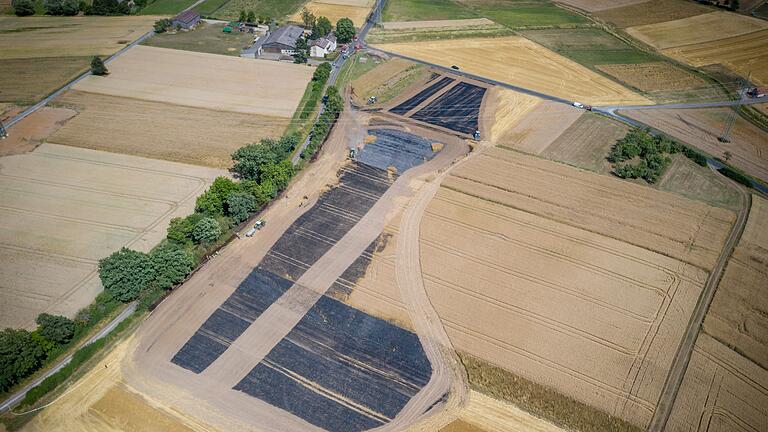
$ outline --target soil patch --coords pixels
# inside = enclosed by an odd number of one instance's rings
[[[26,153],[32,151],[51,135],[62,127],[66,122],[78,113],[70,109],[60,108],[43,107],[43,108],[33,113],[17,123],[13,127],[8,130],[8,137],[0,142],[0,157],[5,156]]]
[[[621,28],[659,23],[672,20],[676,20],[711,12],[715,10],[713,7],[705,6],[689,0],[652,0],[597,12],[596,16]]]

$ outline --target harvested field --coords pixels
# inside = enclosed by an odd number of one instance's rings
[[[71,107],[80,113],[50,138],[51,142],[73,146],[219,168],[229,168],[232,162],[231,155],[234,150],[248,143],[257,142],[262,138],[275,138],[280,136],[288,125],[288,119],[218,111],[75,91],[69,91],[55,100],[53,104]]]
[[[543,151],[567,129],[582,115],[583,111],[570,106],[549,101],[544,101],[539,103],[532,109],[514,126],[505,130],[503,134],[496,139],[495,143],[502,147],[513,148],[522,152],[538,155]]]
[[[426,67],[400,58],[391,58],[351,82],[351,92],[356,103],[361,106],[366,105],[369,97],[375,96],[379,104],[385,103],[413,86],[426,82],[429,73]]]
[[[511,28],[523,28],[555,26],[564,26],[571,27],[577,25],[589,23],[588,19],[581,15],[557,6],[547,0],[508,1],[504,0],[456,0],[478,16],[488,18],[504,26]]]
[[[584,113],[554,141],[539,154],[544,157],[593,171],[600,172],[610,172],[610,165],[606,159],[611,147],[617,141],[625,136],[629,129],[625,124],[591,113]]]
[[[460,412],[460,419],[443,428],[438,432],[507,432],[511,430],[533,432],[561,432],[565,430],[526,412],[513,405],[505,403],[475,391],[469,391],[469,403]]]
[[[377,28],[373,28],[366,38],[366,42],[373,44],[398,43],[405,42],[415,42],[431,40],[468,39],[469,38],[491,38],[515,35],[514,31],[499,24],[491,23],[492,24],[474,25],[470,25],[458,27],[437,27],[409,28],[393,30],[389,30]]]
[[[712,7],[699,4],[689,0],[651,0],[643,2],[597,12],[595,15],[599,18],[621,28],[659,23],[708,13],[717,10]]]
[[[414,21],[384,22],[383,21],[382,26],[384,30],[422,29],[427,28],[431,29],[436,28],[457,28],[471,26],[481,26],[494,25],[494,22],[486,18],[476,18],[472,19],[442,20]]]
[[[605,31],[598,28],[586,28],[568,29],[554,28],[552,29],[538,29],[522,31],[522,35],[547,48],[591,69],[602,64],[627,64],[644,63],[659,60],[654,56],[639,50],[620,39]]]
[[[706,14],[649,25],[631,27],[626,30],[630,35],[660,50],[676,47],[715,41],[754,32],[768,28],[768,22],[750,17],[727,12],[713,12]]]
[[[375,2],[374,0],[314,0],[318,3],[332,4],[337,5],[341,5],[371,8]]]
[[[490,149],[453,171],[429,206],[421,225],[421,260],[427,291],[456,349],[465,351],[533,381],[642,427],[648,426],[676,349],[710,268],[714,265],[735,216],[731,212],[607,177],[502,149]]]
[[[130,16],[112,17],[90,16],[63,17],[33,16],[20,19],[16,17],[0,16],[0,59],[21,58],[81,57],[97,55],[110,55],[152,29],[152,25],[157,18],[149,16]]]
[[[490,90],[485,106],[481,112],[481,129],[485,134],[485,138],[497,145],[501,143],[509,140],[508,134],[528,112],[534,109],[542,101],[538,98],[511,90],[499,87],[495,87]]]
[[[701,333],[698,338],[684,379],[667,425],[667,430],[750,431],[764,431],[768,421],[768,414],[765,408],[768,404],[768,372],[706,334]]]
[[[742,35],[703,43],[683,46],[663,50],[664,54],[681,61],[697,67],[720,64],[745,78],[749,75],[751,80],[763,85],[768,85],[768,30],[763,30]]]
[[[553,52],[522,37],[515,36],[492,39],[466,39],[458,41],[431,41],[412,43],[397,43],[376,45],[382,49],[449,67],[455,64],[470,73],[551,94],[593,104],[625,103],[646,104],[648,100],[609,80]]]
[[[768,370],[768,201],[754,194],[748,221],[744,232],[728,263],[704,322],[704,331],[742,356],[759,366],[764,370]]]
[[[411,118],[458,132],[471,135],[479,129],[479,118],[481,105],[487,89],[483,87],[465,82],[459,82],[412,115]]]
[[[727,98],[718,88],[699,77],[665,62],[651,62],[653,63],[630,64],[619,64],[597,65],[596,68],[622,82],[647,94],[655,100],[666,103],[678,101],[699,100],[722,100]]]
[[[722,143],[717,139],[722,133],[729,112],[729,108],[708,108],[700,109],[668,110],[670,109],[623,111],[626,115],[667,133],[683,142],[703,150],[716,157],[724,158],[724,152],[729,151],[732,155],[731,164],[764,181],[768,181],[768,134],[741,117],[737,116],[731,131],[731,143]]]
[[[290,17],[290,21],[301,22],[301,11],[305,8],[309,10],[316,16],[324,16],[328,18],[334,26],[339,19],[344,17],[349,18],[353,21],[355,27],[360,28],[364,25],[368,15],[371,11],[371,6],[358,6],[343,4],[335,4],[324,2],[320,2],[316,0],[311,0]]]
[[[738,211],[740,204],[740,195],[721,175],[716,173],[708,167],[702,167],[682,155],[673,155],[671,164],[666,173],[659,182],[657,187],[662,190],[680,194],[688,198],[706,202],[712,205]]]
[[[58,313],[70,316],[91,302],[102,289],[96,273],[97,261],[124,246],[147,252],[164,237],[169,218],[185,215],[192,211],[195,197],[218,175],[226,175],[223,171],[45,143],[30,153],[0,158],[1,227],[0,232],[0,294],[0,327],[31,327],[40,312]]]
[[[53,133],[63,126],[67,121],[77,114],[74,110],[59,108],[43,107],[17,123],[9,131],[9,136],[0,142],[0,157],[30,152],[36,148]]]
[[[595,12],[638,4],[640,3],[644,3],[648,0],[557,0],[558,2],[581,9],[588,12]]]
[[[109,64],[110,75],[106,77],[90,76],[74,86],[74,90],[217,110],[289,118],[293,115],[314,70],[306,66],[270,61],[239,58],[210,54],[143,46],[137,46]]]
[[[91,57],[51,57],[53,58],[15,59],[4,59],[0,64],[0,76],[10,78],[0,80],[0,101],[26,105],[31,105],[53,92],[67,82],[88,70],[91,61]]]

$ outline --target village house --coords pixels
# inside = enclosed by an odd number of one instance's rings
[[[313,41],[310,45],[310,57],[316,57],[321,58],[332,52],[337,48],[337,44],[336,37],[331,34]]]

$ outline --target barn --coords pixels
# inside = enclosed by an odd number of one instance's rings
[[[296,52],[296,43],[298,39],[303,33],[303,28],[293,25],[287,25],[280,28],[268,35],[261,47],[261,51],[269,53],[276,53],[288,55],[294,55]]]
[[[176,28],[180,27],[187,30],[193,28],[199,22],[201,18],[199,14],[191,10],[187,10],[179,14],[172,18],[172,27]]]

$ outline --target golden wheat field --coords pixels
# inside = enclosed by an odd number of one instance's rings
[[[317,0],[312,0],[303,6],[303,8],[290,17],[290,21],[301,22],[301,11],[305,8],[312,12],[315,16],[324,16],[329,19],[334,26],[340,18],[350,18],[356,27],[360,28],[364,25],[367,17],[371,11],[371,5],[368,1],[345,0],[325,0],[321,1]]]

